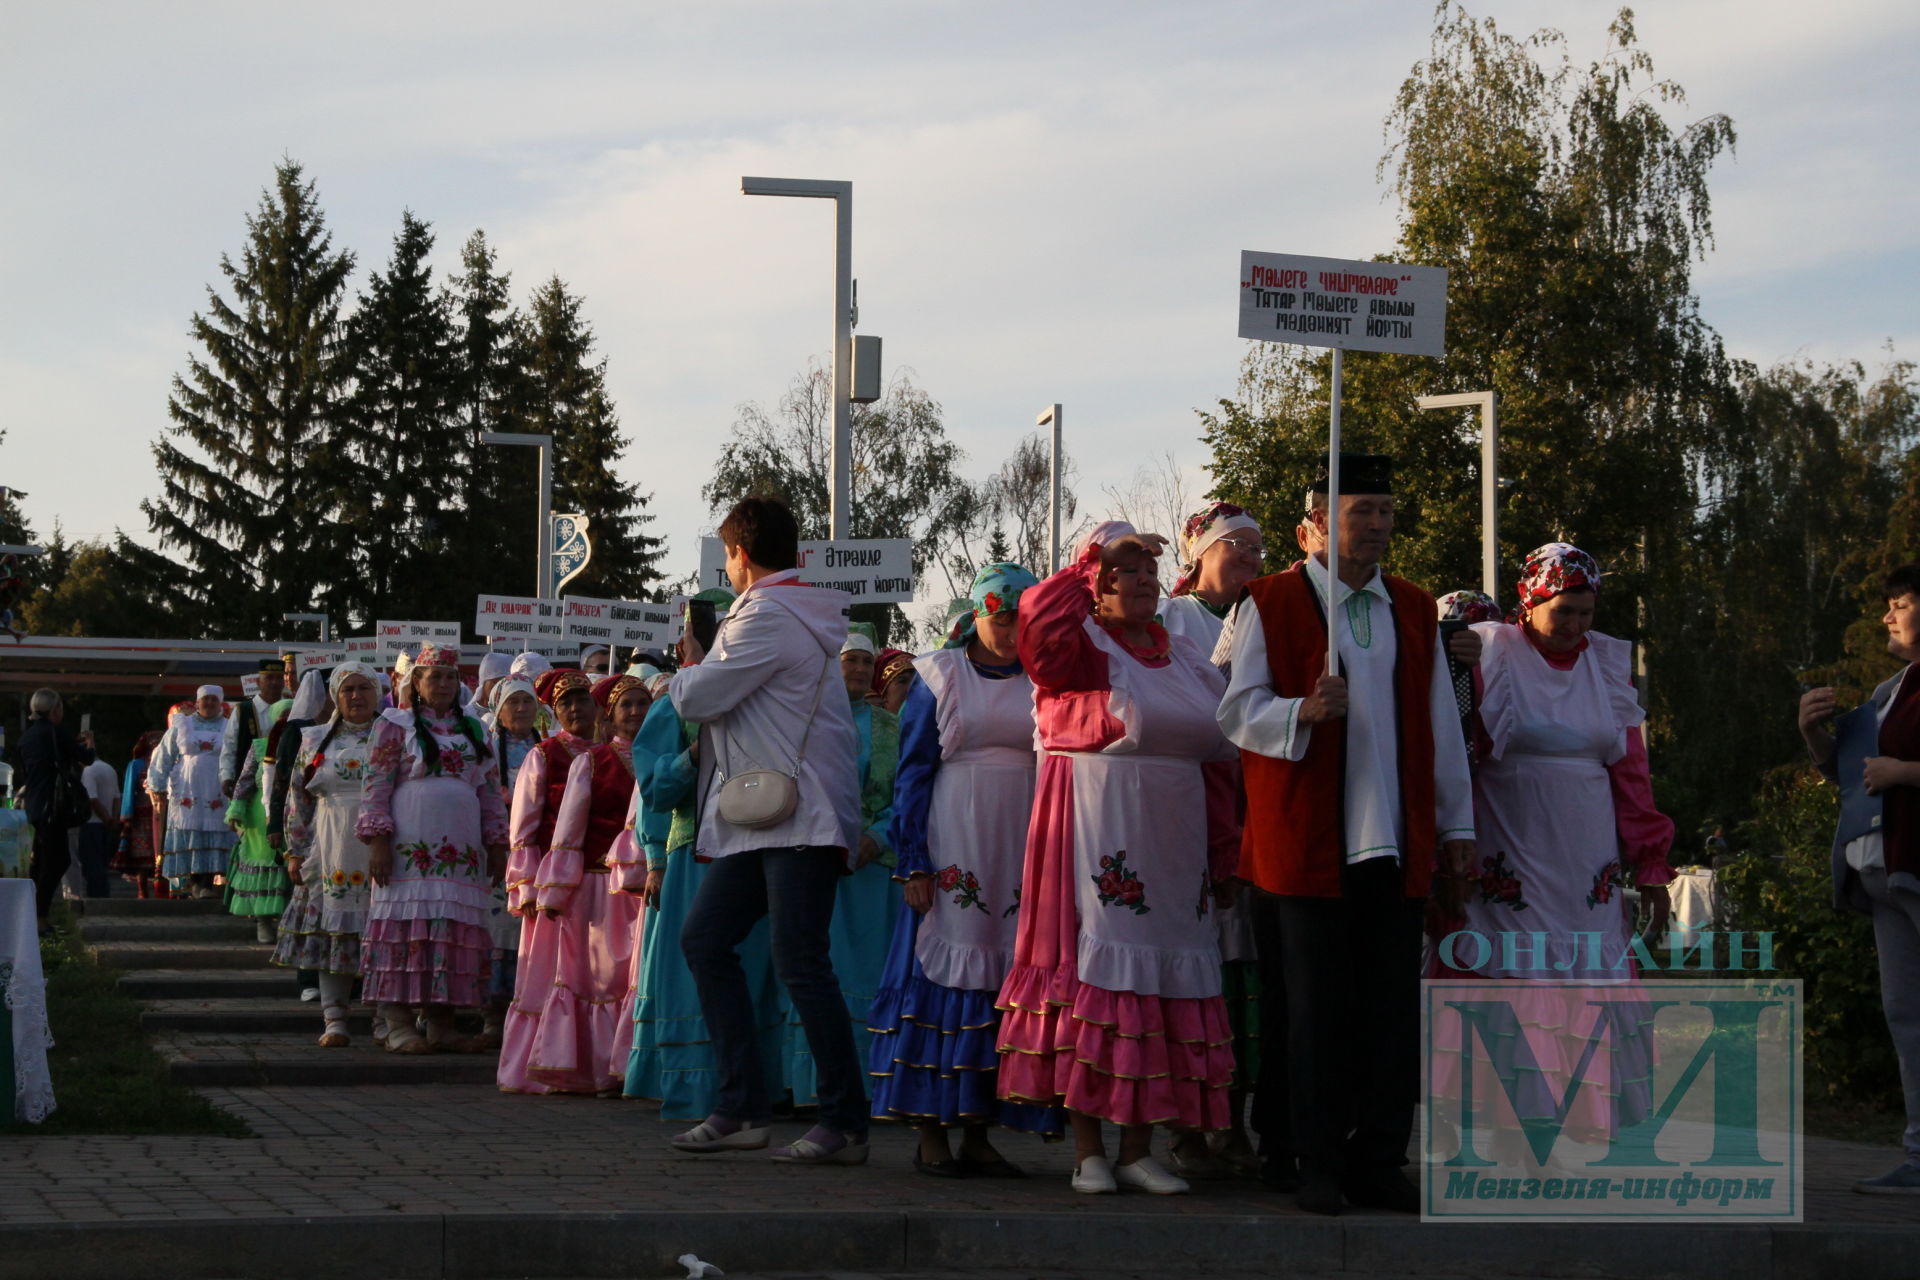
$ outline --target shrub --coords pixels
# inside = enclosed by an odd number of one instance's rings
[[[1736,929],[1774,933],[1774,962],[1780,976],[1804,981],[1804,1056],[1808,1100],[1876,1101],[1899,1096],[1898,1065],[1881,1008],[1876,950],[1868,917],[1833,905],[1829,855],[1839,808],[1837,790],[1809,767],[1777,769],[1764,780],[1753,817],[1739,829],[1741,855],[1719,871],[1716,879]]]

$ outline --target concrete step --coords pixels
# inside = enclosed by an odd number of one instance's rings
[[[283,987],[278,997],[148,999],[140,1021],[147,1032],[236,1033],[320,1034],[322,1019],[320,1002],[301,1002]],[[371,1009],[363,1004],[353,1005],[348,1019],[355,1035],[371,1034]]]
[[[369,1034],[355,1033],[352,1045],[342,1048],[320,1048],[316,1042],[320,1029],[317,1022],[301,1033],[162,1032],[151,1037],[155,1048],[167,1063],[172,1080],[187,1086],[317,1086],[334,1088],[367,1084],[442,1083],[492,1084],[497,1073],[497,1054],[389,1054],[374,1044]]]
[[[220,898],[202,899],[177,898],[167,899],[141,899],[129,897],[114,897],[103,899],[83,899],[77,904],[82,916],[89,919],[100,917],[138,917],[161,916],[172,918],[195,916],[223,916],[228,913]]]
[[[87,916],[80,923],[81,936],[90,943],[117,942],[184,942],[207,943],[229,941],[250,944],[254,943],[256,926],[253,919],[223,914],[193,914],[174,917],[157,915]]]
[[[238,942],[174,942],[156,941],[106,941],[89,944],[89,950],[99,963],[125,971],[148,969],[264,969],[273,949],[270,945]]]
[[[149,1001],[231,999],[249,997],[278,1000],[298,991],[295,970],[276,967],[237,969],[186,969],[162,967],[124,973],[117,982],[121,990],[136,998]]]

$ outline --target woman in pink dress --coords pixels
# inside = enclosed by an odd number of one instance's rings
[[[1214,718],[1225,680],[1190,640],[1171,637],[1153,620],[1159,596],[1155,560],[1165,540],[1110,521],[1090,533],[1077,560],[1022,596],[1019,657],[1035,688],[1036,717],[1044,750],[1027,846],[1013,967],[1002,988],[1000,1097],[1070,1109],[1076,1147],[1075,1190],[1096,1195],[1127,1186],[1167,1195],[1188,1189],[1149,1154],[1152,1125],[1208,1132],[1227,1128],[1233,1064],[1213,909],[1214,889],[1234,870],[1239,844],[1230,789],[1212,784],[1201,766],[1232,754]],[[1117,1162],[1108,1164],[1101,1122],[1122,1126]]]
[[[639,678],[622,674],[599,680],[590,693],[602,716],[602,742],[572,759],[547,852],[537,868],[532,889],[533,908],[523,931],[520,984],[507,1017],[497,1080],[502,1090],[619,1095],[630,1044],[633,958],[639,932],[640,898],[617,891],[610,863],[636,861],[632,829],[634,786],[631,743],[651,700]]]
[[[495,759],[478,722],[460,713],[458,652],[448,646],[424,646],[408,673],[409,708],[385,710],[375,724],[356,834],[369,846],[368,873],[374,884],[363,939],[363,993],[389,1027],[385,1045],[390,1052],[423,1053],[454,1047],[453,1009],[484,1004],[492,946],[488,928],[491,887],[505,867],[507,823]],[[426,1037],[415,1028],[412,1007],[425,1006]]]
[[[533,746],[520,763],[511,796],[510,853],[505,879],[508,911],[523,917],[533,912],[536,873],[549,848],[571,763],[591,748],[599,711],[591,696],[591,679],[577,669],[549,669],[541,671],[533,681],[537,700],[551,710],[559,729]]]

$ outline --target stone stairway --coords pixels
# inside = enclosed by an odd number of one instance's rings
[[[346,1048],[320,1048],[317,1043],[322,1027],[319,1005],[300,1001],[295,973],[267,963],[273,948],[255,941],[253,921],[227,915],[218,900],[109,898],[86,900],[79,931],[97,960],[121,971],[120,988],[143,1002],[142,1024],[177,1082],[190,1086],[328,1086],[413,1083],[493,1083],[495,1055],[452,1054],[406,1055],[384,1053],[371,1039],[370,1009],[356,1004],[348,1024],[354,1042]]]

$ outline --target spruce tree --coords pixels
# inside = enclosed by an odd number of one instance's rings
[[[530,449],[482,445],[478,436],[487,431],[528,432],[529,376],[525,320],[511,303],[509,275],[496,269],[496,256],[483,231],[475,230],[462,247],[461,272],[450,280],[449,302],[457,318],[458,413],[475,460],[464,476],[465,498],[459,542],[476,591],[526,595],[530,590],[536,562],[537,461]]]
[[[644,509],[648,499],[614,474],[613,467],[627,446],[605,385],[606,359],[594,360],[592,331],[581,316],[582,301],[556,276],[540,287],[531,300],[529,327],[530,430],[554,436],[554,511],[578,511],[590,517],[588,532],[593,549],[589,566],[568,590],[582,594],[638,600],[661,576],[655,564],[661,554],[661,540],[642,531],[652,517]]]
[[[325,519],[340,487],[327,446],[348,374],[338,309],[355,259],[349,251],[334,252],[313,185],[296,162],[285,159],[246,225],[246,241],[238,263],[223,254],[219,264],[232,298],[209,285],[207,312],[194,314],[189,330],[204,354],[189,356],[186,375],[174,377],[168,408],[172,421],[153,448],[162,492],[142,505],[153,533],[184,562],[180,613],[199,634],[240,638],[277,635],[283,612],[305,610],[338,590],[337,544]]]
[[[339,525],[352,534],[352,579],[346,605],[355,626],[380,617],[456,618],[470,610],[472,593],[456,538],[464,503],[460,480],[472,470],[473,445],[460,419],[458,358],[450,302],[435,286],[426,260],[435,241],[429,225],[405,210],[387,267],[370,278],[347,327],[355,380],[343,417],[342,444],[356,476]]]

